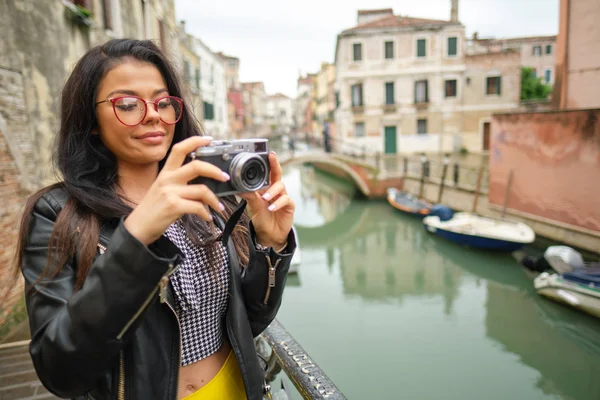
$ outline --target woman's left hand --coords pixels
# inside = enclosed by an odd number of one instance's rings
[[[270,186],[266,189],[254,192],[240,194],[247,202],[247,206],[256,234],[256,241],[260,244],[267,247],[272,247],[277,251],[285,245],[292,226],[295,207],[294,201],[288,195],[284,184],[281,180],[282,176],[282,169],[277,159],[275,152],[271,152],[268,157],[270,166]]]

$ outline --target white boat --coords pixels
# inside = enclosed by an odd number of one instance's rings
[[[584,269],[577,269],[572,272],[561,274],[550,274],[546,272],[541,273],[534,281],[534,286],[538,294],[549,298],[580,310],[600,319],[600,268],[586,268]]]
[[[533,229],[524,223],[480,216],[472,213],[460,212],[448,215],[446,206],[441,218],[435,213],[442,208],[438,206],[433,208],[430,215],[424,218],[423,223],[428,231],[453,242],[475,248],[514,251],[534,242],[535,236]]]

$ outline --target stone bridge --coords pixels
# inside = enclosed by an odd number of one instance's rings
[[[373,193],[374,185],[378,172],[377,168],[370,164],[357,159],[339,154],[329,153],[318,150],[310,150],[303,152],[294,152],[284,151],[279,157],[280,164],[284,167],[292,165],[303,164],[315,164],[337,175],[341,173],[350,177],[365,197],[372,197]]]

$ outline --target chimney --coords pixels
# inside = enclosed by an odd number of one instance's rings
[[[453,22],[459,22],[458,17],[458,0],[451,0],[451,14],[450,21]]]

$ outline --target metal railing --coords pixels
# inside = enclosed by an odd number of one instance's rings
[[[318,399],[345,400],[346,398],[332,381],[283,326],[280,322],[275,319],[257,340],[257,352],[267,363],[268,368],[266,374],[267,383],[271,383],[279,372],[283,371],[291,381],[304,399]],[[261,340],[265,340],[268,345],[261,344]]]
[[[489,172],[486,156],[474,156],[468,157],[455,156],[445,159],[440,155],[429,154],[424,156],[395,154],[383,154],[366,146],[348,142],[335,138],[329,138],[328,143],[324,143],[323,138],[308,137],[308,142],[302,137],[287,143],[281,141],[281,137],[274,137],[275,142],[281,147],[287,157],[293,157],[299,150],[301,145],[317,148],[333,155],[341,155],[356,160],[361,163],[369,165],[378,171],[378,179],[402,177],[408,179],[418,179],[428,183],[441,184],[444,180],[444,185],[468,191],[476,191],[479,179],[480,183],[479,192],[488,193]]]

